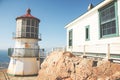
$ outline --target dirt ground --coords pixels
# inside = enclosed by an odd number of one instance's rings
[[[0,80],[36,80],[36,77],[38,76],[31,76],[23,77],[19,77],[11,76],[6,74],[6,69],[2,70],[0,70]]]

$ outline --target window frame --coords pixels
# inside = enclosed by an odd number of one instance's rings
[[[118,9],[117,0],[113,1],[109,4],[99,9],[98,8],[99,18],[99,39],[106,38],[115,37],[119,36],[119,32],[118,23]],[[101,15],[102,11],[103,13],[102,9],[103,10],[113,7],[111,6],[114,6],[115,14],[115,18],[114,19],[110,19],[106,21],[103,22],[106,22],[102,24],[101,21],[101,17],[100,19]],[[105,35],[101,32],[104,30],[101,30],[101,25],[106,24],[110,22],[113,22],[111,21],[115,21],[115,33],[107,34]],[[107,21],[108,21],[108,22],[107,23]]]
[[[69,48],[73,46],[73,29],[70,29],[68,32],[68,44]]]
[[[29,19],[25,18],[26,19],[22,19],[22,25],[21,32],[18,33],[21,33],[21,37],[28,38],[38,38],[38,32],[39,26],[36,26],[40,24],[39,23],[37,20],[33,19]],[[28,25],[28,23],[29,23],[29,24]],[[34,23],[34,24],[33,25],[33,23]],[[37,31],[37,32],[36,33],[36,31]]]

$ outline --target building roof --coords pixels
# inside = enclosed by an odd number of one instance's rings
[[[16,21],[18,19],[25,18],[29,18],[38,19],[36,20],[41,21],[39,19],[31,15],[31,9],[29,7],[26,11],[26,14],[23,15],[16,18]]]

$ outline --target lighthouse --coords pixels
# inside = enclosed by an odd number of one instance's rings
[[[40,20],[37,18],[31,15],[31,9],[27,9],[26,14],[22,16],[17,17],[16,20],[16,32],[14,36],[13,37],[14,41],[15,39],[15,43],[14,48],[9,49],[8,54],[10,57],[10,61],[7,72],[8,74],[16,76],[22,76],[33,75],[37,75],[38,73],[40,60],[39,59],[39,48],[40,48],[38,44],[38,41],[42,40],[41,39],[40,35],[39,34],[39,24]]]

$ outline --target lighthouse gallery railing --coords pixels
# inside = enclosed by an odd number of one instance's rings
[[[8,51],[8,56],[13,57],[39,57],[39,49],[29,48],[9,48]]]
[[[22,38],[27,38],[31,39],[29,38],[33,39],[37,39],[41,41],[42,40],[42,36],[39,32],[39,34],[35,34],[34,32],[30,32],[28,33],[19,31],[15,33],[14,32],[12,33],[13,39]]]

